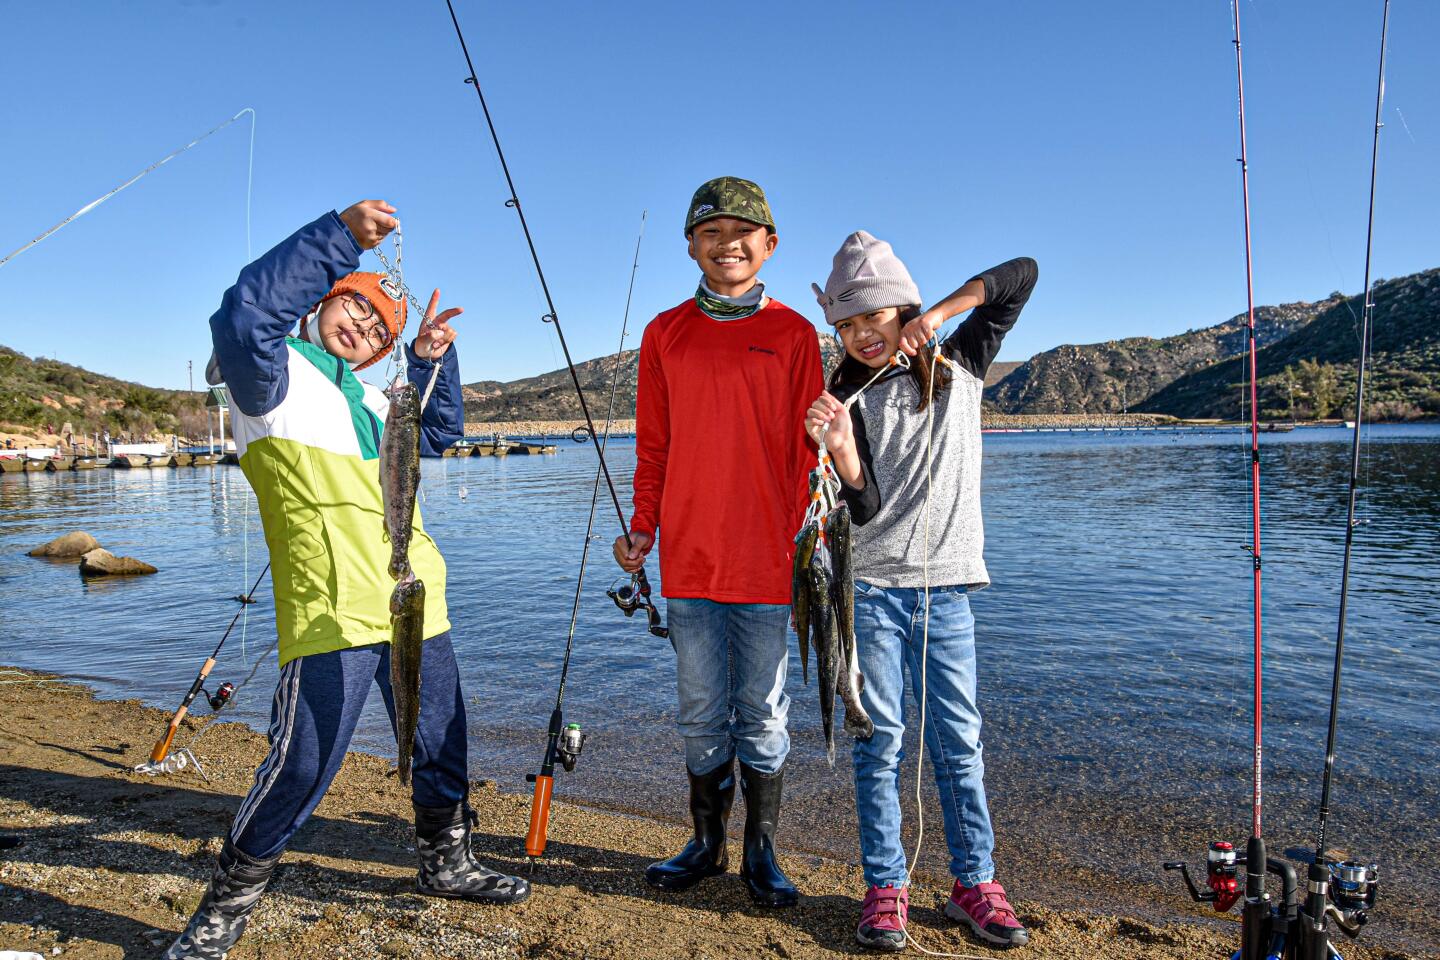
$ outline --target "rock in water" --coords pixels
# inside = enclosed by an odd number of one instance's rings
[[[100,548],[98,541],[91,535],[82,531],[73,531],[57,538],[28,552],[28,556],[71,559],[78,558],[89,552]]]
[[[133,558],[125,557],[117,557],[103,548],[97,548],[87,552],[81,557],[79,568],[82,577],[92,577],[118,575],[134,575],[153,574],[158,572],[157,568]]]

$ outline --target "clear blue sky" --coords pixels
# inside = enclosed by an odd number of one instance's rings
[[[1243,311],[1234,60],[1225,0],[888,4],[800,2],[717,9],[684,4],[456,3],[576,360],[614,350],[640,210],[651,211],[633,308],[634,328],[692,293],[697,275],[681,240],[682,215],[694,186],[715,174],[745,175],[766,187],[779,225],[781,247],[762,275],[772,294],[819,321],[808,283],[823,280],[838,242],[859,227],[892,241],[931,301],[987,265],[1023,253],[1040,260],[1042,283],[1000,357],[1018,360],[1062,343],[1175,333]],[[460,345],[465,380],[523,377],[561,365],[502,180],[442,2],[154,2],[7,5],[0,248],[4,253],[245,105],[258,111],[253,228],[256,255],[323,211],[377,195],[398,204],[406,230],[407,279],[465,307]],[[244,198],[248,129],[236,123],[0,270],[0,343],[157,386],[184,387],[187,359],[201,366],[209,352],[207,318],[245,259]],[[1258,303],[1315,298],[1360,287],[1380,0],[1243,0]],[[1440,3],[1395,0],[1382,156],[1375,272],[1389,277],[1440,265],[1440,59]]]

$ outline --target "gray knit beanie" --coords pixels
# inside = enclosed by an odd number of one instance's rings
[[[857,231],[846,238],[833,260],[832,270],[823,289],[812,283],[812,289],[824,311],[826,322],[833,326],[841,320],[887,307],[920,306],[922,302],[918,288],[902,261],[894,254],[890,244],[877,239],[865,231]]]

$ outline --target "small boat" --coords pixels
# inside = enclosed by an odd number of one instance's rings
[[[14,473],[23,472],[25,468],[25,461],[17,457],[5,457],[0,459],[0,472],[9,473]]]
[[[1295,424],[1287,422],[1267,422],[1260,425],[1261,432],[1276,433],[1292,432],[1295,428]]]
[[[60,456],[59,455],[49,458],[47,465],[47,469],[53,472],[73,470],[76,457],[71,456]]]

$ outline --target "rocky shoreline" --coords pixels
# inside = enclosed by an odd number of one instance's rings
[[[986,412],[982,417],[982,427],[989,429],[1107,429],[1184,425],[1183,421],[1170,416],[1154,414],[1060,414],[1009,415]],[[464,427],[468,436],[488,437],[493,434],[504,436],[568,436],[574,431],[584,427],[584,420],[528,420],[524,421],[481,421],[467,422]],[[635,419],[618,419],[612,422],[611,432],[620,435],[634,434]]]
[[[536,893],[525,903],[509,910],[423,898],[415,894],[409,800],[382,758],[351,753],[311,824],[298,835],[233,960],[318,957],[581,958],[831,957],[858,954],[852,936],[863,888],[857,866],[825,857],[792,851],[785,862],[805,898],[793,911],[769,912],[752,907],[734,871],[685,895],[661,895],[640,880],[644,864],[680,846],[687,833],[676,825],[556,801],[547,856],[531,874]],[[98,701],[88,688],[9,671],[0,690],[0,770],[0,831],[20,844],[0,851],[0,949],[78,958],[158,957],[198,901],[223,832],[266,749],[263,736],[238,725],[188,720],[176,744],[194,744],[208,780],[192,769],[151,777],[133,772],[168,717],[135,701]],[[1234,916],[1217,919],[1196,909],[1186,923],[1160,923],[1108,913],[1102,896],[1092,910],[1058,909],[1020,896],[1016,903],[1034,936],[1022,955],[1037,958],[1173,958],[1227,955],[1239,931]],[[527,870],[520,843],[527,825],[529,797],[501,794],[490,781],[471,786],[481,823],[476,841],[480,856],[502,870]],[[973,941],[938,911],[947,881],[921,872],[912,897],[912,931],[930,949],[979,957],[1001,956]],[[1403,960],[1407,954],[1346,945],[1351,960]]]

